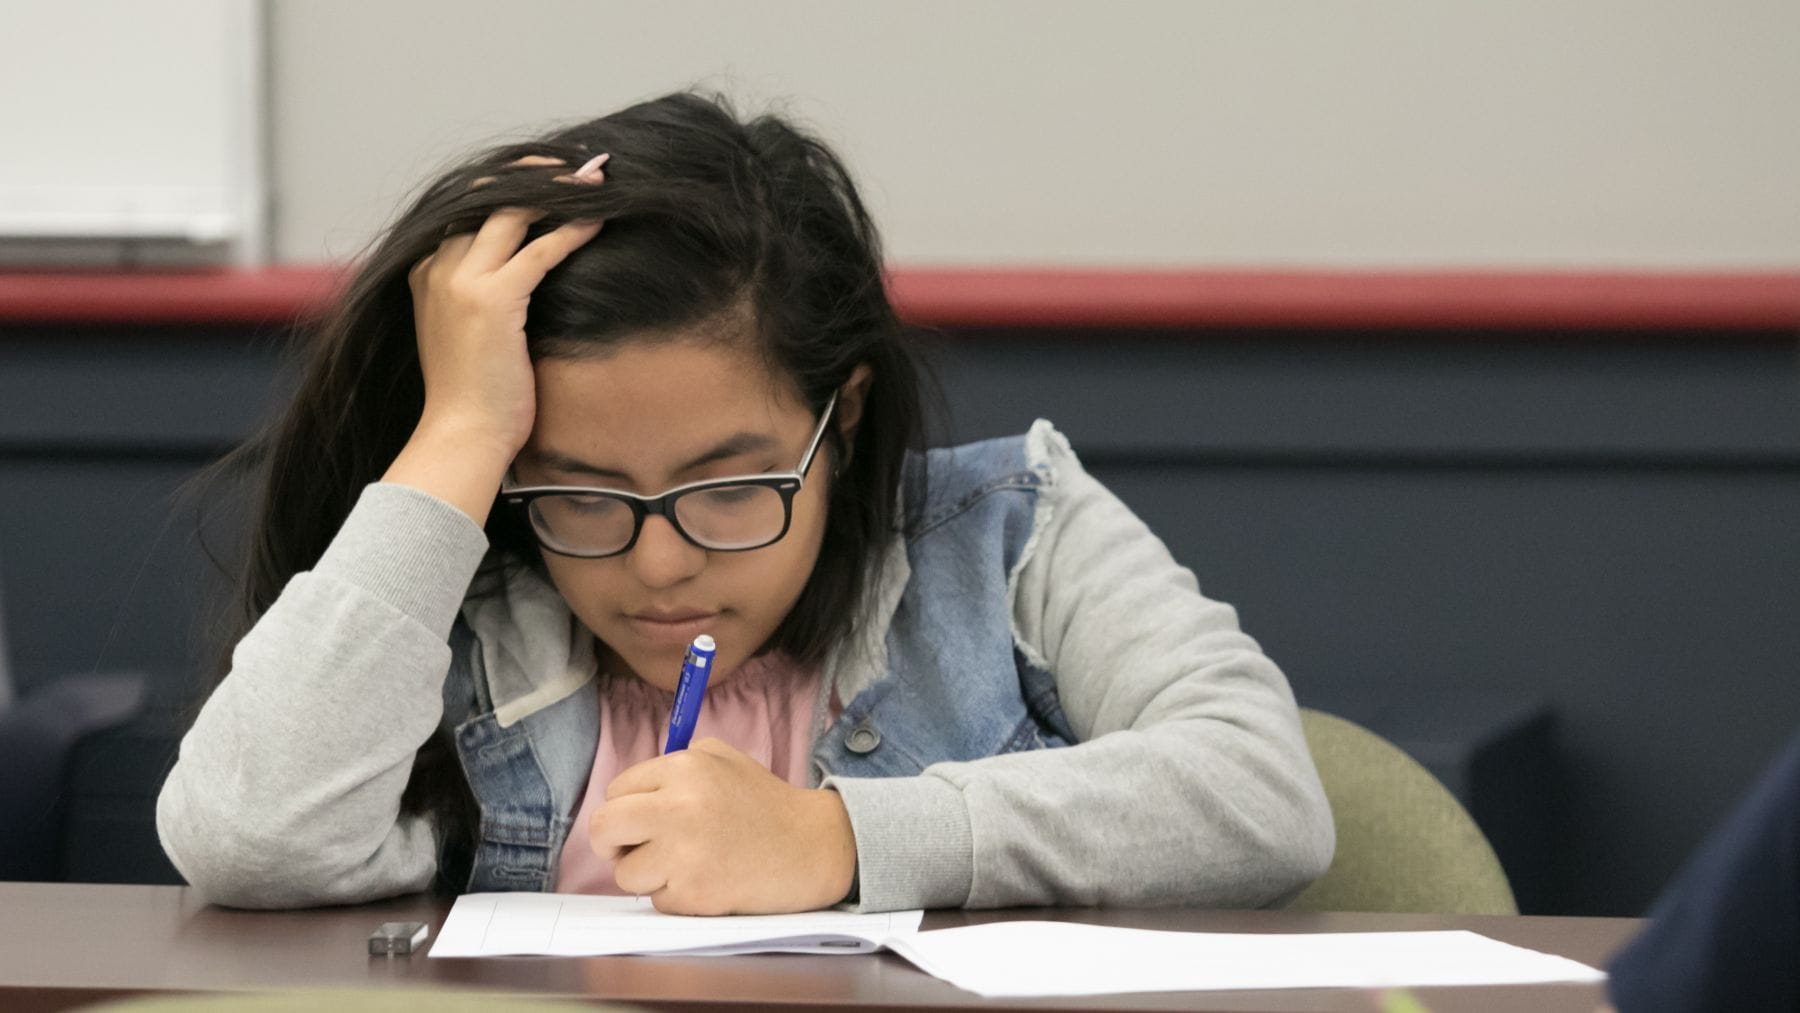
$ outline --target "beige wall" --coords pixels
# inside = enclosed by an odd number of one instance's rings
[[[268,0],[275,258],[302,263],[351,254],[414,184],[452,154],[535,122],[592,115],[697,80],[754,102],[782,96],[848,154],[901,263],[1382,266],[1800,267],[1800,4],[1790,0],[1559,0],[1395,0],[1391,2],[975,0],[599,2],[595,0]]]

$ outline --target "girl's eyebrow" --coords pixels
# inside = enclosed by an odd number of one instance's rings
[[[687,472],[721,460],[779,447],[779,441],[767,434],[743,431],[729,437],[675,469],[675,473]],[[558,452],[539,449],[530,452],[541,466],[563,472],[627,481],[632,477],[618,470],[598,466]]]

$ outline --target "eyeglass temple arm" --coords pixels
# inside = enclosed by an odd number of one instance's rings
[[[808,472],[812,461],[826,431],[828,423],[833,413],[838,394],[834,390],[821,414],[820,420],[798,470],[803,475]]]

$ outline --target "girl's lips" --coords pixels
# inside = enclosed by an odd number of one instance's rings
[[[688,615],[677,618],[660,618],[653,615],[635,614],[626,616],[626,620],[636,635],[644,641],[657,644],[686,646],[699,634],[710,632],[717,624],[720,614],[714,612]]]

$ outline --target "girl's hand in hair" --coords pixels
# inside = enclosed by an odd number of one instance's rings
[[[528,228],[543,215],[528,208],[504,208],[492,214],[476,233],[449,236],[409,272],[419,357],[425,385],[425,409],[411,438],[383,479],[414,486],[448,501],[482,524],[507,467],[531,433],[535,418],[535,376],[527,353],[524,326],[531,293],[549,270],[600,231],[601,222],[568,223],[525,243]],[[561,179],[574,183],[600,184],[604,156]],[[531,156],[514,165],[564,165],[560,160]]]
[[[848,895],[855,872],[855,839],[845,807],[834,790],[796,788],[770,773],[753,759],[718,739],[703,739],[686,750],[650,759],[625,770],[607,788],[607,801],[592,817],[589,836],[597,853],[613,860],[615,881],[621,889],[649,898],[664,913],[707,915],[795,912],[823,908],[840,902]]]

